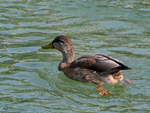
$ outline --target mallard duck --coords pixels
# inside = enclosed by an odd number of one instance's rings
[[[42,46],[43,49],[47,49],[51,48],[52,49],[56,49],[62,53],[63,58],[61,62],[59,64],[58,69],[59,71],[63,71],[66,76],[74,80],[80,81],[83,82],[88,82],[93,83],[97,85],[96,90],[97,91],[98,91],[100,95],[107,95],[110,93],[102,87],[104,83],[105,84],[114,84],[119,82],[123,80],[127,82],[129,85],[130,81],[129,79],[125,79],[122,74],[122,70],[126,70],[131,69],[131,68],[127,66],[120,61],[109,56],[108,56],[101,54],[87,55],[77,58],[76,60],[74,59],[75,55],[73,45],[71,39],[67,36],[61,35],[59,36],[58,36],[50,43],[48,45]]]

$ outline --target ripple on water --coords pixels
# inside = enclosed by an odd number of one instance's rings
[[[149,48],[150,38],[149,26],[150,22],[149,6],[150,2],[145,0],[141,1],[131,0],[122,1],[118,0],[114,1],[94,0],[96,1],[88,0],[75,1],[71,0],[62,1],[54,0],[53,1],[45,0],[41,1],[37,0],[1,0],[0,3],[0,77],[0,112],[24,112],[22,113],[30,112],[42,112],[46,113],[55,112],[83,113],[84,112],[105,112],[109,113],[124,112],[140,112],[145,113],[149,112],[150,107],[149,74],[150,70],[149,65],[150,52]],[[112,56],[124,62],[132,68],[132,71],[125,71],[124,74],[126,78],[130,78],[134,83],[127,88],[121,85],[109,86],[105,86],[112,94],[108,96],[100,96],[95,90],[95,85],[73,81],[66,77],[63,73],[58,71],[57,67],[61,58],[61,54],[54,50],[41,50],[40,46],[46,44],[56,36],[62,34],[69,35],[72,39],[75,47],[77,57],[82,55],[96,53],[104,53]]]

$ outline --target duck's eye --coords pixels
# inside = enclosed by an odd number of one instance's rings
[[[59,45],[57,44],[61,45],[64,45],[64,41],[57,39],[56,39],[52,42],[54,46],[55,45]]]

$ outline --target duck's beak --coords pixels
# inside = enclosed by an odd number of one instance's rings
[[[44,46],[42,46],[42,49],[53,49],[54,48],[52,44],[53,43],[50,43]]]

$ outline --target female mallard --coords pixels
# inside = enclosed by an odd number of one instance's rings
[[[112,84],[117,83],[123,80],[129,83],[131,82],[127,79],[124,79],[123,75],[122,74],[122,70],[124,70],[131,69],[118,60],[108,56],[101,54],[89,55],[83,56],[75,60],[74,59],[75,54],[71,39],[69,37],[62,35],[59,36],[57,36],[52,42],[47,45],[46,45],[41,48],[46,49],[53,48],[58,50],[62,53],[63,57],[63,59],[60,63],[58,67],[59,71],[63,71],[65,75],[74,80],[80,81],[93,83],[98,85],[96,89],[101,95],[107,95],[109,94],[108,91],[104,90],[102,86],[104,84]]]

